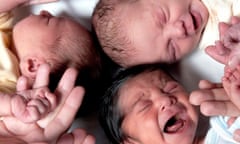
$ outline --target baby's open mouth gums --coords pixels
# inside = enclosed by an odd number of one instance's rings
[[[185,121],[183,119],[176,117],[178,116],[174,116],[170,118],[166,123],[164,127],[164,132],[167,133],[171,133],[169,134],[173,133],[176,133],[184,127]]]

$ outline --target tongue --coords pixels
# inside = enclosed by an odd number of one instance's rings
[[[182,129],[183,124],[184,124],[183,120],[180,119],[176,121],[173,125],[169,126],[167,126],[166,131],[169,133],[173,133],[177,132],[181,127]]]

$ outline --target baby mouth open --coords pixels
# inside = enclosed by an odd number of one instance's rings
[[[183,119],[176,117],[178,116],[174,116],[170,118],[166,123],[163,130],[165,132],[163,133],[168,133],[170,134],[179,132],[184,126],[185,125],[185,121]]]

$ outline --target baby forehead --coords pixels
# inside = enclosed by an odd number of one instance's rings
[[[167,82],[172,80],[172,78],[162,70],[160,69],[155,69],[157,70],[150,71],[146,71],[139,74],[127,80],[124,85],[123,85],[121,89],[127,89],[134,88],[143,86],[152,85],[164,86]]]

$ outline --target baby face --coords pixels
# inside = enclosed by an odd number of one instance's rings
[[[67,40],[70,34],[71,36],[73,31],[70,31],[69,27],[76,30],[74,33],[82,33],[81,29],[78,24],[75,23],[69,19],[64,18],[60,17],[56,17],[52,16],[49,12],[45,11],[41,11],[40,15],[31,15],[27,17],[21,21],[16,24],[13,31],[13,38],[16,52],[20,61],[20,68],[22,75],[29,77],[33,79],[35,75],[32,75],[28,72],[31,67],[30,65],[28,69],[25,65],[29,62],[29,58],[33,59],[33,63],[37,60],[41,63],[39,64],[49,62],[46,60],[53,56],[52,52],[54,49],[59,50],[65,50],[63,49],[57,49],[59,43],[67,43]],[[66,42],[62,40],[65,35]]]
[[[119,95],[118,107],[123,114],[124,118],[121,126],[122,130],[128,137],[128,142],[140,144],[178,144],[176,143],[185,144],[192,144],[194,137],[197,125],[198,119],[197,113],[194,107],[189,103],[188,98],[188,93],[184,90],[182,86],[176,82],[159,70],[156,70],[151,72],[146,72],[139,75],[126,81],[126,83],[120,88]],[[126,139],[124,143],[128,143]]]
[[[31,15],[27,17],[21,21],[16,24],[13,31],[13,37],[15,46],[18,56],[20,60],[26,55],[37,54],[39,56],[44,53],[46,55],[48,54],[50,46],[52,48],[54,43],[62,34],[61,28],[64,28],[64,19],[52,16],[49,12],[45,11],[40,11],[42,12],[38,15]]]
[[[204,28],[207,22],[208,16],[208,12],[206,8],[200,0],[138,0],[134,2],[125,2],[118,6],[120,17],[124,22],[121,22],[123,26],[121,31],[125,32],[130,42],[130,47],[133,47],[134,54],[130,54],[128,64],[125,64],[128,66],[146,63],[159,62],[173,62],[180,59],[185,55],[189,53],[195,48],[199,41]]]

